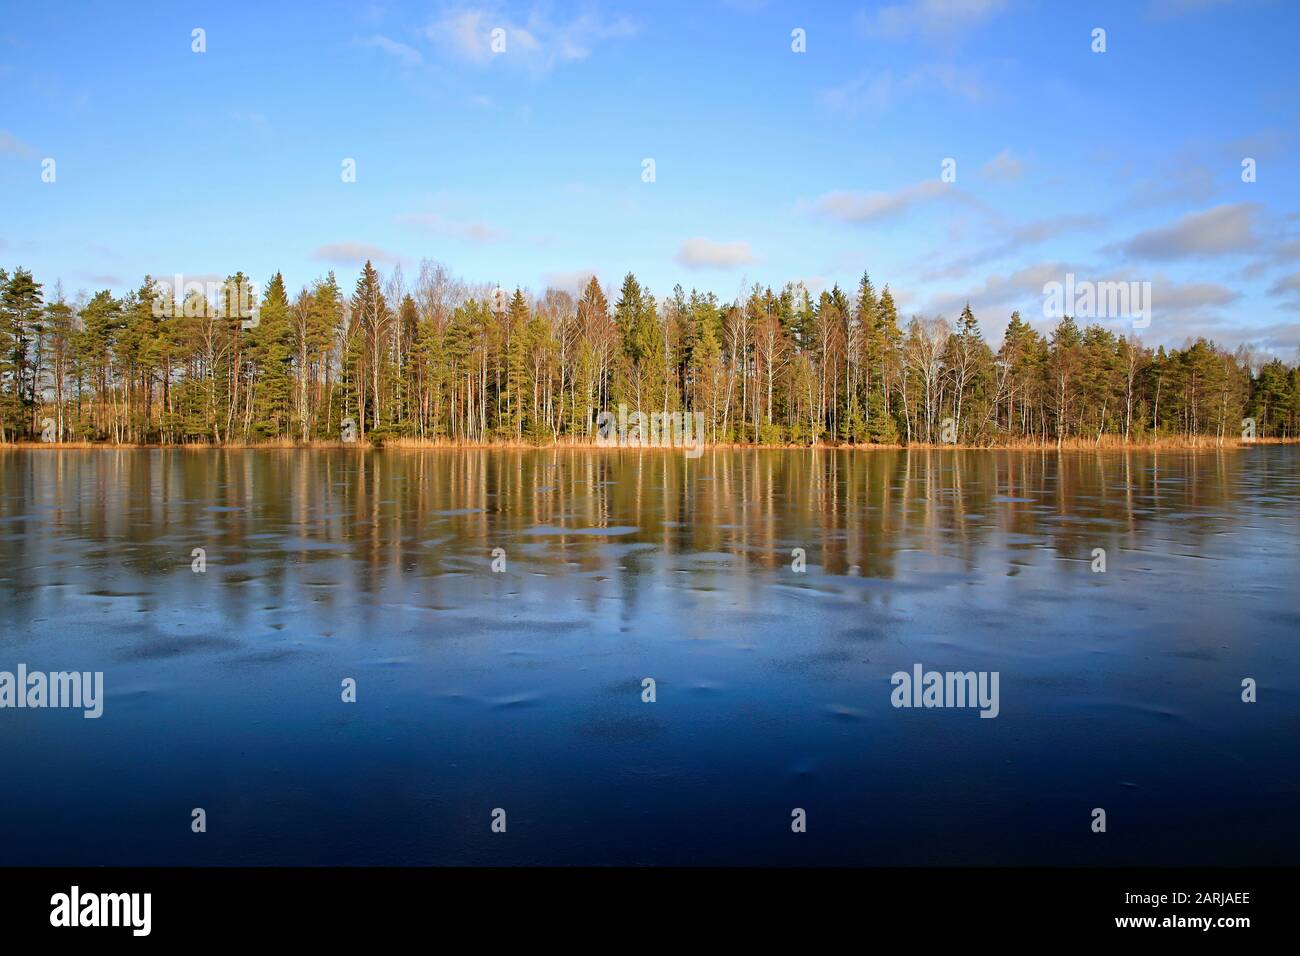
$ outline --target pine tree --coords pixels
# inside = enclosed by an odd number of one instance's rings
[[[523,400],[526,380],[528,347],[527,329],[530,316],[530,310],[521,290],[517,287],[508,307],[506,322],[505,354],[506,372],[503,430],[516,441],[522,440],[524,424]]]
[[[282,437],[290,433],[292,383],[292,333],[290,307],[282,275],[278,271],[272,278],[264,294],[256,325],[249,330],[249,355],[255,369],[254,433],[261,437]]]
[[[855,321],[860,342],[860,352],[859,359],[863,376],[862,393],[865,397],[862,426],[859,433],[865,436],[870,430],[872,405],[870,399],[872,388],[872,368],[877,356],[883,352],[880,323],[880,304],[868,274],[864,272],[860,280],[855,307]],[[859,391],[854,388],[854,399],[859,398]]]
[[[369,428],[380,429],[386,359],[387,338],[392,317],[382,291],[379,276],[371,261],[367,260],[357,281],[351,305],[356,338],[349,338],[349,358],[353,366],[352,379],[360,438],[365,438],[369,413]]]
[[[35,282],[30,271],[19,266],[0,289],[0,441],[34,430],[32,416],[36,410],[37,370],[30,361],[28,347],[30,339],[40,323],[43,301],[42,284]]]

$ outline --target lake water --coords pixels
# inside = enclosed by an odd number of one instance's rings
[[[18,450],[0,452],[0,671],[103,671],[103,716],[86,720],[78,710],[0,709],[0,864],[1247,864],[1300,862],[1300,457],[1295,445],[1213,453],[708,451],[695,461],[673,452]],[[999,673],[999,715],[988,720],[971,708],[894,708],[892,673],[924,669]],[[207,833],[191,833],[192,809],[206,810]],[[1242,702],[1242,679],[1256,680],[1258,702]],[[1106,833],[1092,833],[1093,808],[1107,811]],[[506,833],[491,832],[493,809],[506,810]],[[356,680],[356,703],[341,701],[343,679]],[[791,832],[794,808],[806,811],[806,833]],[[792,571],[794,548],[805,549],[806,572]],[[193,571],[193,548],[205,549],[206,572]],[[655,702],[643,702],[643,678],[655,679]]]

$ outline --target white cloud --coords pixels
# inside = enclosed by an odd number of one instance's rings
[[[313,259],[343,266],[358,266],[368,260],[382,264],[397,264],[401,257],[373,245],[355,242],[341,242],[318,246],[311,254]]]
[[[718,242],[700,237],[685,240],[679,248],[676,259],[679,264],[691,268],[733,268],[755,262],[748,242],[741,241],[727,242]]]
[[[579,269],[577,270],[556,272],[547,274],[544,278],[544,283],[546,287],[569,292],[579,297],[593,277],[597,276],[597,271],[593,269]]]

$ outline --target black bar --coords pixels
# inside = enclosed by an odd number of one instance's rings
[[[53,898],[77,886],[83,906],[87,894],[150,893],[148,938],[172,943],[265,940],[375,943],[407,934],[449,942],[464,932],[485,943],[513,936],[539,944],[548,938],[663,939],[665,931],[695,926],[760,940],[769,932],[870,934],[906,928],[920,943],[949,938],[975,943],[1092,938],[1232,942],[1280,933],[1294,920],[1296,869],[821,868],[817,869],[279,868],[14,868],[0,871],[0,907],[6,939],[38,937],[89,942],[135,939],[132,927],[52,927]],[[1118,925],[1124,919],[1154,920],[1154,925]],[[1185,921],[1211,919],[1209,929]]]

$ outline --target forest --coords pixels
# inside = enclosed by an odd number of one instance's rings
[[[866,273],[851,293],[836,286],[815,296],[801,283],[751,288],[730,301],[679,285],[659,300],[630,273],[615,294],[592,278],[579,297],[551,287],[541,295],[465,283],[440,264],[426,259],[411,283],[397,265],[385,276],[367,261],[349,295],[332,272],[291,294],[278,272],[258,295],[255,321],[246,321],[236,303],[249,279],[235,272],[210,297],[146,277],[136,291],[117,297],[108,289],[67,299],[59,283],[48,289],[24,268],[0,269],[0,442],[220,445],[338,441],[345,420],[368,445],[392,442],[552,444],[594,442],[596,415],[605,409],[703,413],[709,444],[793,445],[956,444],[976,446],[1148,443],[1236,444],[1249,418],[1259,439],[1294,439],[1300,431],[1300,381],[1294,364],[1197,339],[1177,348],[1149,348],[1136,336],[1063,317],[1044,335],[1013,311],[995,351],[969,304],[956,319],[900,315],[888,285],[878,290]]]

